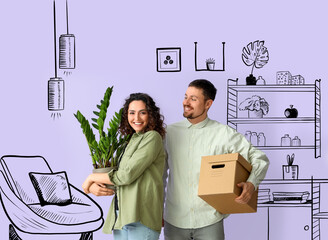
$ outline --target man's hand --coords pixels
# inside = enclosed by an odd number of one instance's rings
[[[243,189],[241,195],[234,200],[239,203],[244,204],[248,203],[252,196],[255,190],[255,189],[254,185],[250,182],[240,182],[242,183],[238,183],[237,186],[242,188]]]
[[[89,192],[95,195],[96,196],[110,196],[114,194],[114,190],[106,188],[107,187],[103,184],[97,183],[93,183],[89,188]]]

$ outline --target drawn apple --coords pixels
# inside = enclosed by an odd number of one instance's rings
[[[287,118],[297,118],[298,114],[298,110],[295,108],[293,108],[293,105],[290,105],[290,108],[285,109],[284,114]]]

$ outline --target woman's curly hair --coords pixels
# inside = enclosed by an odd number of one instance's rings
[[[166,132],[165,129],[164,119],[163,115],[160,114],[160,109],[156,105],[154,101],[148,94],[142,93],[132,93],[125,101],[123,108],[123,110],[121,122],[119,128],[120,132],[124,135],[131,135],[136,132],[135,131],[130,125],[128,121],[128,112],[129,106],[132,101],[142,101],[145,103],[148,114],[148,124],[144,130],[144,132],[151,131],[149,130],[154,130],[156,131],[164,138]]]

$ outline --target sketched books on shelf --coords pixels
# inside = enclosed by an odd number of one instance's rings
[[[306,203],[310,194],[308,193],[310,192],[307,191],[303,192],[274,192],[272,193],[273,197],[273,202],[276,203]]]
[[[265,203],[270,201],[270,189],[258,189],[258,199],[257,203],[259,204],[260,203]]]

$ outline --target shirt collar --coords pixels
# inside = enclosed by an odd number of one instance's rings
[[[140,133],[134,132],[133,135],[136,137],[141,136],[145,133],[143,132],[138,132]]]
[[[196,124],[194,124],[190,123],[186,118],[186,124],[187,128],[190,128],[188,129],[192,128],[199,129],[205,127],[207,123],[208,123],[210,119],[207,117],[205,117],[207,118],[203,120],[203,121]]]

